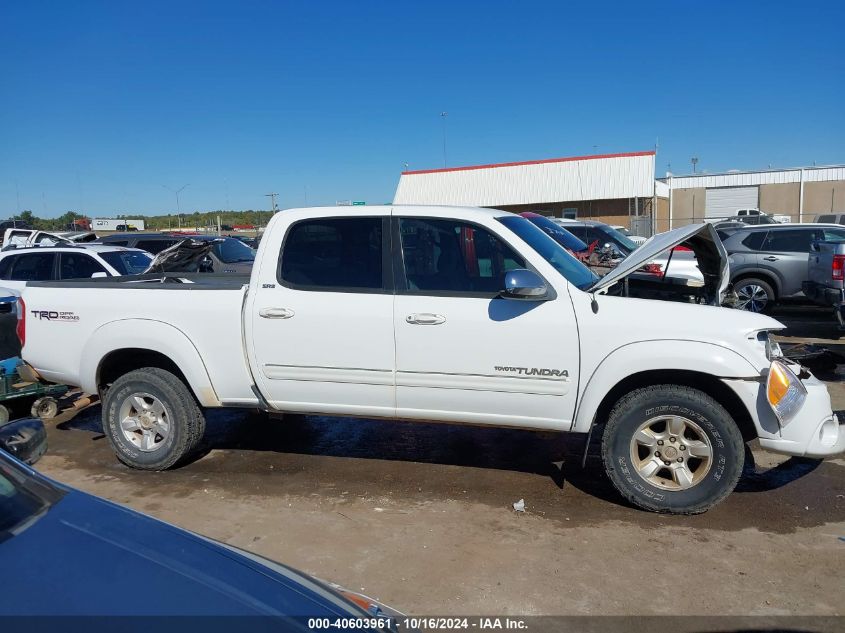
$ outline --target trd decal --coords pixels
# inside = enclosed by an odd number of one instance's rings
[[[494,369],[497,372],[515,373],[519,375],[530,376],[568,377],[569,375],[568,370],[563,370],[544,368],[535,368],[500,366],[495,366]]]
[[[32,317],[41,320],[55,321],[74,322],[79,321],[79,317],[74,312],[43,310],[30,310]]]

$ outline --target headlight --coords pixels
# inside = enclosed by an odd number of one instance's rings
[[[795,416],[803,405],[807,395],[807,390],[796,375],[782,362],[776,360],[771,363],[767,379],[766,389],[767,399],[782,426],[786,426]]]
[[[774,339],[772,333],[768,331],[762,331],[757,334],[758,340],[764,343],[765,347],[765,352],[767,360],[772,361],[783,358],[783,354],[779,342]]]

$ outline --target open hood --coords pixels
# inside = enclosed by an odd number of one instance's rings
[[[186,238],[163,250],[155,256],[145,273],[173,272],[203,272],[204,260],[214,244],[223,239],[198,240],[191,238]]]
[[[703,276],[707,303],[711,305],[721,305],[729,282],[729,274],[728,255],[712,223],[700,223],[686,226],[656,235],[650,238],[621,262],[606,275],[602,277],[587,290],[593,292],[606,288],[636,271],[659,255],[677,246],[689,247],[695,254],[698,266]]]

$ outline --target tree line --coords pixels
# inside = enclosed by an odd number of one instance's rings
[[[65,213],[56,218],[39,218],[30,210],[26,210],[10,219],[28,224],[36,229],[57,231],[62,230],[73,230],[75,220],[98,217],[112,217],[118,219],[139,219],[144,220],[146,229],[161,230],[179,228],[181,218],[181,226],[195,227],[216,226],[219,217],[221,225],[245,225],[264,226],[269,220],[271,215],[270,211],[257,211],[253,210],[239,211],[220,211],[198,212],[152,216],[137,214],[117,214],[110,216],[87,216],[71,211]]]

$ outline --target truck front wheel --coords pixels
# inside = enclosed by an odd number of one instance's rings
[[[130,467],[145,470],[165,470],[188,458],[196,448],[203,436],[205,425],[203,414],[190,391],[180,378],[169,372],[159,368],[144,368],[127,373],[114,381],[105,396],[102,409],[103,430],[119,460]]]
[[[740,431],[727,411],[709,395],[690,387],[674,385],[659,385],[635,390],[620,399],[611,412],[602,437],[602,456],[606,472],[617,490],[630,502],[646,510],[676,514],[697,514],[705,511],[721,501],[734,489],[742,471],[744,460],[744,444]]]

